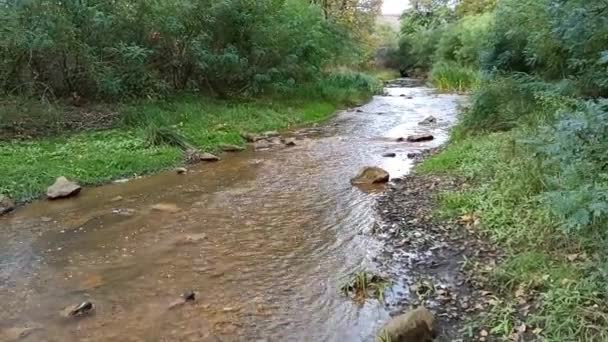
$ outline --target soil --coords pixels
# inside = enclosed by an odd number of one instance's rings
[[[478,221],[473,215],[465,215],[458,220],[443,219],[438,212],[438,196],[443,192],[467,188],[464,180],[446,176],[430,176],[413,173],[393,183],[377,202],[376,209],[382,223],[373,232],[384,244],[383,248],[385,257],[377,260],[382,270],[388,273],[395,283],[395,291],[386,304],[392,315],[400,314],[420,305],[428,307],[435,313],[437,321],[438,341],[448,341],[469,340],[485,341],[486,332],[481,331],[479,336],[468,336],[463,329],[468,321],[481,312],[487,311],[494,295],[487,288],[487,278],[483,275],[491,271],[500,259],[500,255],[495,248],[475,231]],[[417,157],[418,162],[439,150],[431,150]],[[476,266],[471,268],[472,259]]]

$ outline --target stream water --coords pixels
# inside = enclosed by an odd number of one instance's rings
[[[341,112],[326,124],[300,131],[297,146],[261,152],[250,151],[224,155],[221,162],[196,166],[183,177],[172,172],[85,190],[76,198],[56,202],[41,201],[31,204],[0,220],[0,340],[8,338],[10,328],[26,327],[35,328],[22,341],[371,341],[377,329],[389,316],[383,305],[372,299],[360,307],[338,292],[344,275],[361,268],[375,268],[372,260],[380,249],[379,243],[366,233],[376,220],[372,204],[381,189],[361,190],[350,185],[349,180],[364,166],[380,166],[396,177],[406,174],[413,164],[406,154],[439,145],[447,140],[447,129],[456,119],[458,96],[438,93],[411,80],[401,80],[386,87],[386,93],[360,108]],[[89,299],[96,307],[94,314],[86,317],[66,319],[59,315],[60,309]],[[168,305],[188,289],[198,293],[196,303],[171,309]],[[398,143],[395,138],[426,132],[432,133],[436,140],[426,143]],[[430,115],[435,116],[440,122],[434,127],[422,127],[417,123]],[[177,209],[170,212],[153,210],[152,206],[160,203],[175,205]],[[397,158],[382,158],[384,152],[396,152]]]

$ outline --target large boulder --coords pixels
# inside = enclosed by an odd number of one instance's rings
[[[15,208],[15,203],[8,197],[0,194],[0,216],[1,216],[10,212],[14,210]]]
[[[55,199],[65,198],[77,195],[82,189],[80,185],[75,182],[71,181],[64,177],[60,177],[56,179],[54,184],[47,189],[47,198],[52,200]]]
[[[435,340],[436,334],[434,324],[435,319],[432,313],[427,309],[422,306],[403,315],[397,316],[391,319],[380,331],[376,339],[377,342],[429,342]]]
[[[377,167],[365,167],[357,176],[351,179],[351,184],[355,185],[368,184],[375,184],[384,183],[388,182],[390,177],[389,173],[381,168]]]

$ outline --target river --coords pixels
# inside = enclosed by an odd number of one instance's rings
[[[358,108],[340,112],[327,123],[299,131],[298,146],[259,152],[249,151],[224,155],[219,163],[197,165],[183,176],[170,172],[85,190],[76,198],[56,202],[41,201],[35,202],[0,220],[0,331],[18,327],[37,328],[20,340],[30,341],[371,341],[377,329],[389,316],[385,306],[373,299],[360,306],[340,294],[339,288],[346,275],[356,269],[375,269],[373,259],[380,250],[380,243],[367,233],[377,219],[372,205],[382,188],[361,190],[350,185],[349,180],[364,166],[381,166],[395,178],[408,173],[413,163],[406,154],[441,145],[447,140],[447,130],[456,119],[459,96],[439,93],[412,80],[405,79],[387,86],[385,94]],[[94,314],[88,317],[65,319],[58,314],[61,308],[90,299],[96,306]],[[168,305],[188,289],[198,293],[196,303],[171,309]],[[435,141],[424,143],[395,142],[397,138],[427,132],[435,135]],[[439,120],[438,126],[422,127],[417,123],[431,114]],[[178,207],[171,212],[153,210],[152,206],[160,203]],[[397,158],[382,158],[384,152],[396,152]]]

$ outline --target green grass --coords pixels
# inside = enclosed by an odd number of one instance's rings
[[[538,166],[532,153],[516,142],[529,134],[522,128],[513,131],[454,139],[443,152],[430,158],[419,166],[415,172],[426,174],[456,176],[464,179],[469,186],[463,190],[442,193],[439,197],[439,214],[456,219],[465,214],[473,214],[480,219],[481,224],[477,229],[500,247],[505,255],[505,260],[491,271],[489,286],[493,287],[498,296],[488,311],[472,323],[473,327],[490,331],[495,337],[506,339],[515,327],[525,323],[530,327],[542,329],[541,335],[545,341],[608,341],[608,313],[607,290],[603,268],[606,253],[604,240],[588,233],[568,234],[563,231],[556,219],[541,202],[539,196],[543,188],[542,170]],[[538,309],[531,309],[528,317],[523,316],[517,295],[518,291],[523,291],[539,305]],[[567,257],[582,255],[581,259],[572,260]]]
[[[317,93],[294,92],[291,96],[280,96],[255,99],[226,101],[203,97],[186,96],[160,101],[141,101],[120,106],[119,124],[112,129],[96,132],[88,132],[31,140],[0,141],[0,192],[20,202],[28,201],[39,197],[57,176],[64,176],[86,185],[102,184],[119,178],[152,173],[179,165],[182,161],[182,150],[185,143],[205,151],[216,152],[220,144],[230,144],[243,145],[240,132],[258,132],[287,129],[328,119],[338,107],[366,101],[376,90],[375,79],[356,74],[345,74],[315,86]]]
[[[442,91],[450,91],[465,92],[474,89],[479,84],[480,80],[479,71],[472,68],[459,65],[455,63],[441,63],[434,65],[431,71],[430,76],[431,81],[435,87]]]

